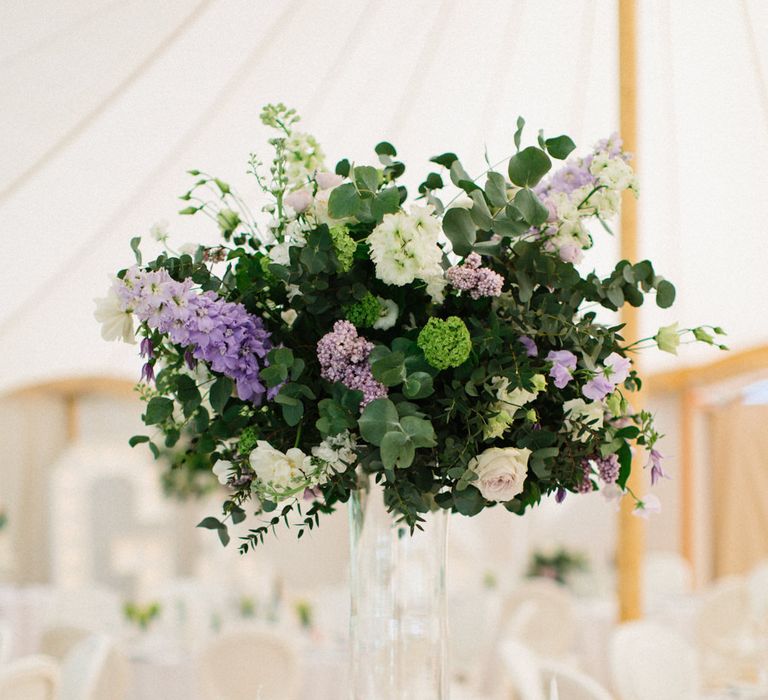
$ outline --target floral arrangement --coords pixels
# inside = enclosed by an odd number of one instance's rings
[[[473,179],[453,152],[440,154],[411,202],[400,180],[406,170],[391,143],[378,143],[375,167],[342,160],[329,172],[317,140],[296,130],[298,115],[281,104],[265,107],[261,120],[275,131],[269,164],[252,155],[249,168],[263,200],[247,202],[226,182],[196,170],[181,215],[208,216],[221,230],[221,244],[172,250],[164,227],[152,231],[165,250],[144,264],[138,237],[131,241],[137,264],[120,272],[96,312],[105,339],[139,340],[144,363],[138,388],[146,406],[143,419],[157,434],[133,436],[131,444],[147,443],[156,456],[173,449],[176,469],[212,470],[227,491],[222,517],[208,517],[201,524],[228,542],[227,520],[240,524],[250,513],[258,519],[240,544],[245,553],[281,522],[297,527],[299,537],[358,488],[360,473],[375,475],[391,512],[414,529],[430,509],[447,509],[470,517],[498,504],[518,515],[550,493],[560,502],[568,495],[600,490],[613,499],[626,494],[634,444],[646,449],[652,482],[664,476],[651,414],[632,411],[627,396],[642,386],[630,356],[651,344],[674,353],[683,336],[716,345],[720,328],[661,329],[656,337],[627,344],[617,323],[599,321],[598,311],[641,305],[649,293],[662,308],[673,304],[676,289],[646,261],[621,261],[607,277],[581,272],[584,255],[618,212],[623,192],[637,193],[630,158],[615,135],[577,158],[570,137],[538,135],[536,144],[522,148],[523,120],[518,120],[514,154]],[[640,512],[648,501],[635,499]]]
[[[533,578],[538,577],[549,578],[561,584],[567,584],[571,574],[589,571],[588,560],[583,553],[570,551],[561,547],[551,551],[536,551],[532,553],[526,576]]]

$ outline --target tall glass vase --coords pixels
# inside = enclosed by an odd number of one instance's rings
[[[423,529],[411,535],[408,527],[396,524],[384,504],[382,487],[366,476],[350,502],[351,608],[351,657],[350,697],[354,700],[447,700],[447,634],[445,596],[445,572],[447,513],[443,510],[427,514]]]

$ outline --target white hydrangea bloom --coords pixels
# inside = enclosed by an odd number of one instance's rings
[[[368,239],[371,250],[371,257],[375,264],[377,277],[386,283],[398,286],[409,284],[418,278],[429,283],[430,287],[429,293],[433,298],[440,299],[445,285],[441,266],[442,250],[438,243],[443,230],[438,219],[432,215],[432,208],[413,206],[409,214],[399,212],[385,215],[381,223],[373,230]]]

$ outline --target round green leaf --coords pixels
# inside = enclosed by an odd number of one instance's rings
[[[531,187],[536,185],[549,170],[551,167],[551,161],[545,152],[538,148],[532,146],[522,150],[510,159],[508,167],[508,173],[511,181],[515,184],[521,187]]]
[[[433,380],[431,375],[425,372],[419,371],[409,375],[406,379],[403,388],[403,393],[407,399],[417,399],[424,398],[433,393]]]
[[[170,417],[173,411],[173,401],[164,397],[154,397],[148,402],[144,420],[145,424],[150,425],[161,423]]]
[[[350,183],[346,183],[336,188],[331,192],[328,204],[328,209],[330,216],[336,219],[341,219],[354,216],[360,208],[360,197],[354,184]]]
[[[552,138],[546,139],[545,144],[547,150],[551,156],[557,159],[562,160],[566,159],[571,152],[576,148],[576,146],[572,139],[566,135],[562,135]]]
[[[402,468],[410,466],[415,456],[415,446],[409,437],[405,434],[399,431],[391,431],[386,433],[382,439],[380,449],[382,461],[385,467],[390,469],[396,467]]]
[[[374,400],[365,407],[358,421],[360,432],[364,440],[373,445],[379,446],[385,434],[397,428],[399,423],[397,410],[393,402],[388,399],[383,398]]]
[[[463,208],[456,207],[448,210],[443,217],[443,230],[451,242],[453,247],[453,251],[458,255],[464,257],[468,255],[472,252],[472,248],[476,240],[476,227],[468,211]]]
[[[675,300],[676,292],[674,285],[667,280],[663,280],[656,286],[656,299],[657,305],[661,308],[668,308],[672,306]]]

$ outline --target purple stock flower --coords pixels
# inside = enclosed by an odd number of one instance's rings
[[[524,335],[518,337],[518,340],[525,349],[526,353],[529,357],[536,357],[538,354],[538,349],[535,341],[528,336]]]
[[[608,394],[612,392],[615,386],[612,382],[601,375],[599,375],[589,380],[583,387],[582,390],[583,395],[591,400],[600,401],[605,398]]]
[[[272,346],[269,333],[265,328],[261,319],[250,314],[242,304],[226,301],[210,291],[199,294],[195,292],[191,278],[180,282],[173,280],[165,270],[142,271],[135,267],[128,270],[123,280],[118,280],[116,291],[124,309],[130,309],[152,329],[165,333],[174,344],[188,346],[183,356],[190,369],[194,368],[196,360],[202,360],[214,371],[234,380],[239,398],[257,404],[261,402],[266,390],[258,375]],[[142,353],[153,357],[154,349],[148,339],[142,345]]]
[[[550,351],[547,356],[547,360],[553,363],[549,376],[553,378],[556,387],[562,389],[572,380],[572,372],[576,369],[577,360],[576,356],[568,350],[560,350],[558,351]]]
[[[388,396],[387,388],[373,377],[368,359],[374,344],[358,335],[356,327],[348,321],[340,320],[335,323],[332,331],[324,335],[317,344],[317,354],[321,367],[321,376],[328,381],[341,383],[350,389],[362,391],[363,397],[360,405],[361,409],[373,400]]]

